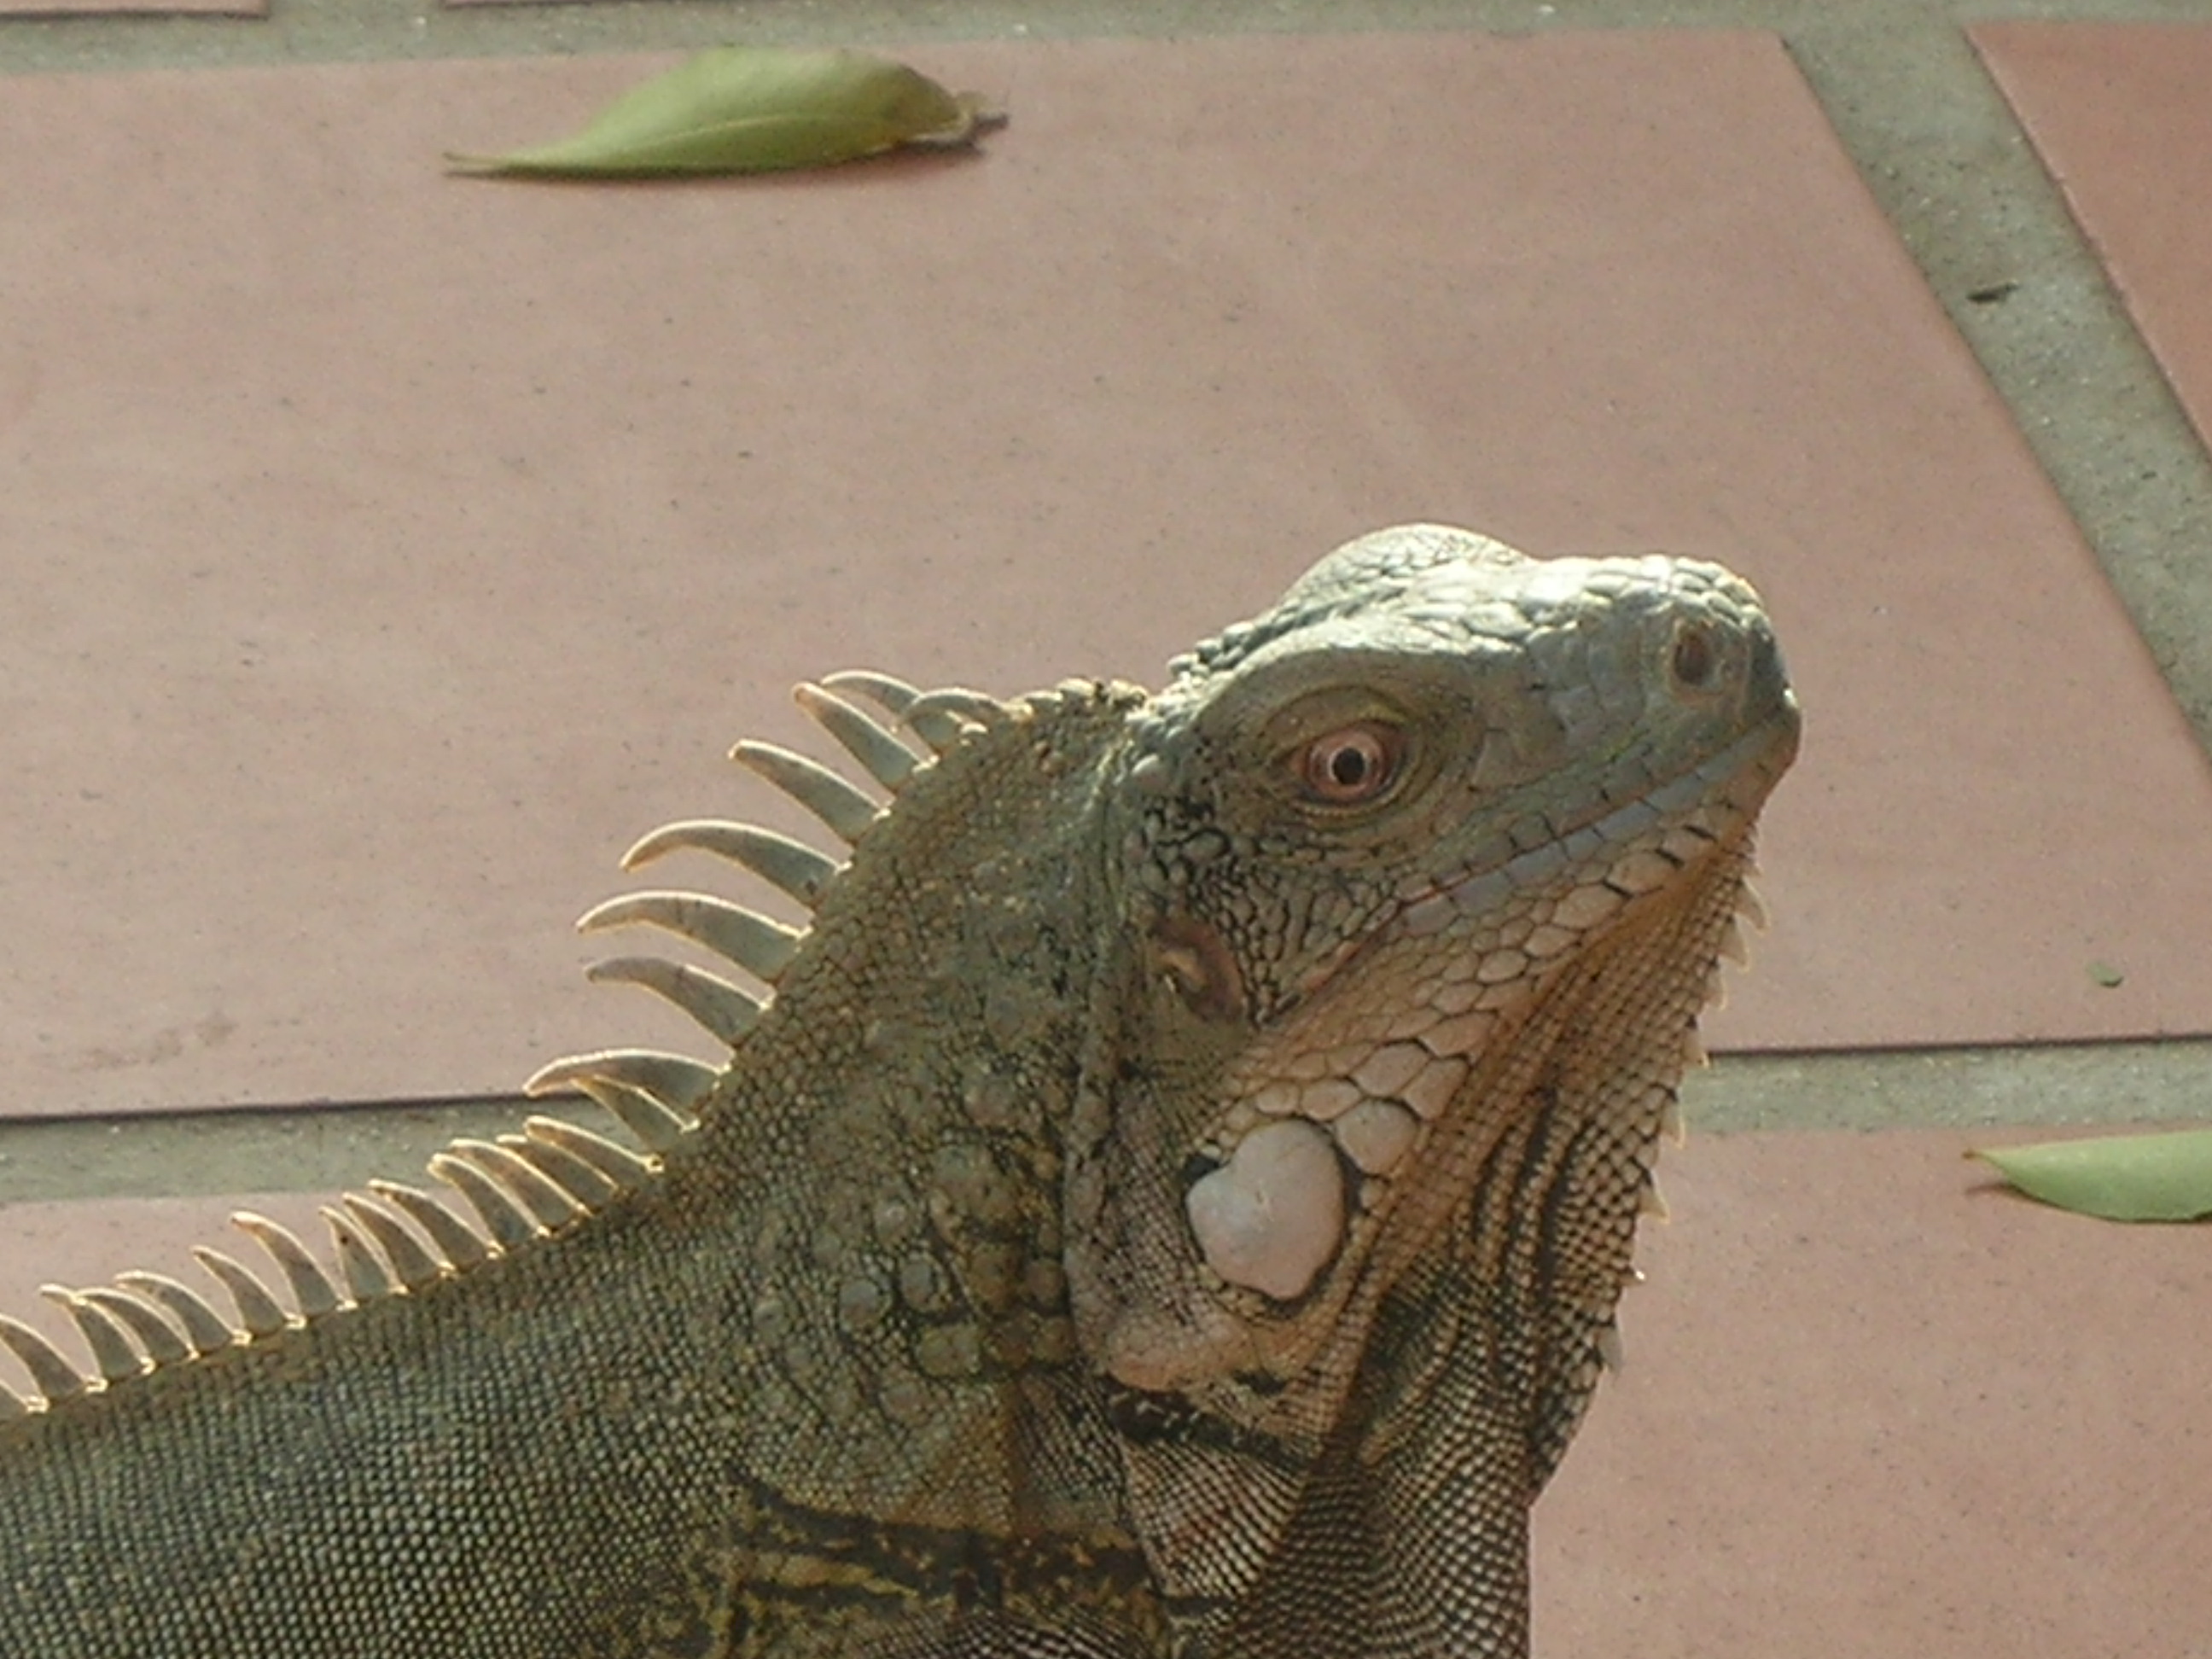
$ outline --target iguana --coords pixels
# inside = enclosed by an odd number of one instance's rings
[[[621,1049],[559,1062],[533,1088],[578,1087],[613,1110],[639,1148],[542,1119],[499,1142],[456,1142],[430,1164],[473,1213],[386,1182],[328,1209],[334,1271],[273,1223],[243,1216],[295,1306],[228,1255],[200,1252],[237,1316],[164,1274],[59,1292],[96,1358],[92,1380],[22,1323],[0,1325],[40,1397],[0,1401],[0,1643],[8,1659],[622,1659],[648,1655],[971,1659],[1518,1655],[1527,1651],[1527,1519],[1607,1359],[1636,1224],[1718,958],[1735,954],[1754,814],[1796,750],[1798,714],[1753,592],[1718,567],[1666,557],[1533,560],[1468,532],[1418,525],[1371,534],[1324,558],[1271,610],[1177,658],[1164,691],[1082,681],[1010,701],[854,673],[797,694],[891,798],[768,744],[734,751],[851,844],[844,861],[753,826],[696,820],[648,835],[628,863],[685,848],[726,855],[811,908],[803,932],[705,895],[636,892],[584,919],[672,929],[773,987],[765,999],[698,966],[628,957],[599,970],[665,993],[727,1046],[723,1065]]]

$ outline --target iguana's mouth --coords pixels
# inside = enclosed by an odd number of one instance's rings
[[[1624,903],[1663,884],[1723,839],[1748,824],[1796,753],[1799,726],[1795,695],[1784,691],[1783,705],[1771,719],[1667,781],[1611,810],[1595,810],[1562,826],[1543,844],[1503,863],[1439,880],[1429,892],[1411,898],[1359,948],[1389,939],[1428,936],[1507,908],[1516,894],[1549,885],[1561,871],[1577,865],[1593,865],[1608,845],[1628,848],[1626,855],[1576,892],[1609,890]],[[1677,822],[1655,845],[1650,832],[1671,817]],[[1320,982],[1334,978],[1357,951],[1332,964]],[[1524,950],[1525,956],[1540,957],[1571,945],[1569,937],[1550,952]]]

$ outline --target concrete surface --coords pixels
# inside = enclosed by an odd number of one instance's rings
[[[985,0],[909,7],[876,1],[722,7],[653,3],[447,9],[395,0],[307,0],[277,5],[268,20],[63,17],[0,22],[0,66],[11,72],[620,50],[729,40],[853,42],[1128,33],[1158,35],[1270,30],[1759,27],[1779,31],[1875,197],[1998,391],[2120,592],[2202,738],[2212,731],[2212,468],[2106,278],[1963,33],[1964,22],[1993,17],[2212,20],[2212,3],[2142,4],[1682,3],[1607,0],[1574,5],[1255,0],[1160,7],[1087,0],[1049,9]],[[1703,1120],[1714,1127],[2188,1118],[2212,1114],[2212,1043],[2164,1043],[1723,1060],[1696,1089]],[[413,1162],[475,1109],[430,1105],[309,1115],[0,1127],[0,1199],[234,1188],[242,1164],[256,1185],[316,1187]]]

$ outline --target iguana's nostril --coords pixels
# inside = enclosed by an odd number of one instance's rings
[[[1695,690],[1704,690],[1713,678],[1718,657],[1709,631],[1703,626],[1692,624],[1680,627],[1674,636],[1670,665],[1675,680],[1682,686]]]

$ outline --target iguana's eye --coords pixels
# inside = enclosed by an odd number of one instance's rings
[[[1364,721],[1328,732],[1306,744],[1297,759],[1301,781],[1310,797],[1330,805],[1354,805],[1375,799],[1390,787],[1399,773],[1403,750],[1402,734],[1395,728],[1376,721]]]

